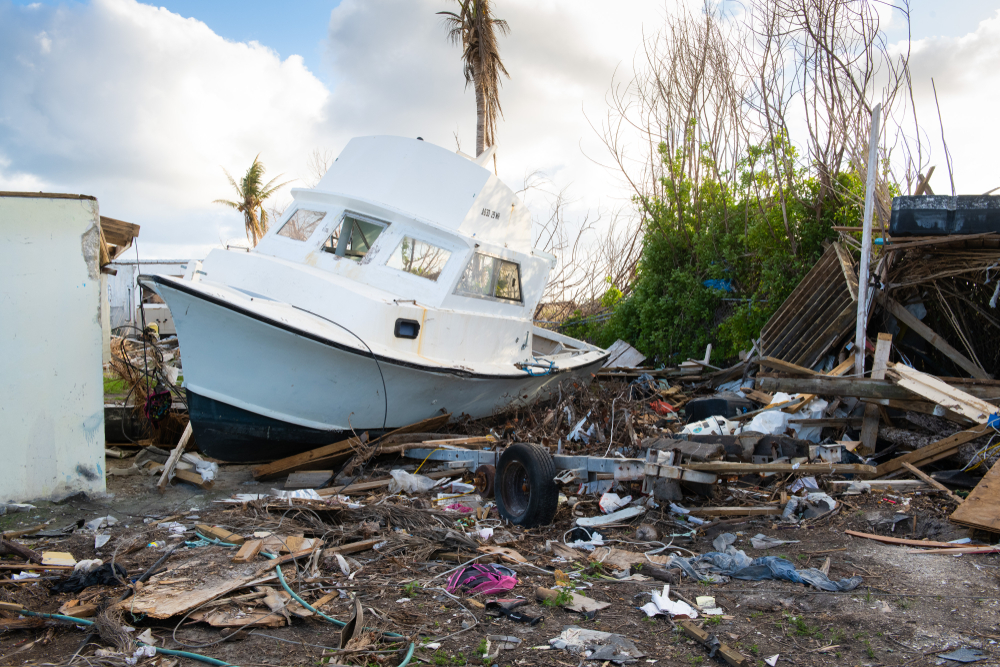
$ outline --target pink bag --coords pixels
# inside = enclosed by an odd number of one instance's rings
[[[516,572],[504,567],[490,564],[472,564],[458,570],[449,578],[446,589],[453,594],[458,588],[462,588],[465,592],[474,594],[483,593],[488,594],[509,591],[517,585]]]

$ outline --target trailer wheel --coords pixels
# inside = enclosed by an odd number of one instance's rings
[[[478,467],[474,475],[474,485],[477,492],[485,498],[493,498],[494,494],[495,466],[487,464],[485,464]]]
[[[517,443],[510,446],[501,454],[496,469],[494,489],[499,515],[514,524],[528,528],[550,523],[555,516],[558,500],[558,488],[554,480],[555,468],[553,461],[547,450],[541,447],[524,443]]]

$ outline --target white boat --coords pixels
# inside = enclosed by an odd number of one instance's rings
[[[533,325],[533,316],[556,258],[531,246],[531,215],[515,194],[485,167],[489,151],[476,160],[420,140],[381,136],[352,139],[315,189],[292,189],[293,203],[256,247],[249,251],[214,250],[201,262],[191,264],[184,278],[147,274],[139,279],[168,303],[180,339],[184,381],[195,438],[206,455],[231,462],[272,459],[334,442],[346,433],[379,433],[442,414],[480,418],[548,397],[564,379],[589,377],[607,358],[605,350]]]

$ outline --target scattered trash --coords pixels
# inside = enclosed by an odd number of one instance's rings
[[[461,567],[454,572],[449,579],[446,587],[449,592],[454,592],[461,588],[465,592],[474,594],[478,593],[487,594],[503,592],[513,589],[517,584],[517,576],[514,571],[502,566],[491,564],[474,564]]]
[[[664,585],[662,593],[652,592],[652,601],[640,608],[650,617],[657,615],[666,615],[671,618],[678,617],[693,619],[698,618],[698,612],[684,601],[673,601],[669,599],[669,585]]]

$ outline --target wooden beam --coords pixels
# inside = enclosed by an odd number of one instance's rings
[[[710,462],[708,463],[690,463],[680,467],[693,470],[721,474],[787,473],[840,474],[875,474],[877,469],[873,466],[858,464],[811,464],[769,463],[758,464],[733,462]]]
[[[959,413],[977,423],[986,423],[991,415],[1000,413],[1000,408],[974,396],[951,386],[935,377],[900,364],[892,364],[888,374],[898,385],[943,407]]]
[[[731,667],[750,667],[754,664],[752,660],[725,644],[719,644],[715,650],[717,655],[722,657]],[[714,645],[712,641],[712,635],[689,620],[682,620],[677,623],[686,635],[708,648]]]
[[[907,462],[916,466],[924,465],[956,453],[961,445],[994,431],[988,425],[977,425],[970,429],[957,433],[886,462],[878,466],[876,474],[880,477],[903,468],[903,463]]]
[[[906,411],[911,411],[941,417],[957,424],[963,428],[968,428],[976,424],[962,415],[931,402],[920,400],[903,400],[868,398],[861,398],[862,402],[869,403]]]
[[[355,448],[364,444],[354,437],[299,454],[287,457],[253,468],[252,473],[255,479],[263,480],[281,476],[303,469],[328,467],[329,464],[338,459],[346,458],[353,454]],[[408,426],[391,431],[385,437],[406,433],[428,431],[432,431],[442,427],[447,423],[451,414],[437,416]],[[376,438],[371,444],[379,442],[382,438]]]
[[[880,297],[880,302],[885,309],[917,334],[923,338],[960,367],[974,377],[982,379],[988,379],[992,378],[983,369],[952,346],[929,327],[891,297],[886,294],[882,293]]]
[[[926,175],[918,174],[917,186],[913,193],[914,196],[918,196],[926,194],[933,195],[933,191],[929,185],[929,181],[934,172],[936,165],[930,167]]]
[[[178,444],[171,453],[165,465],[159,481],[156,486],[160,493],[164,492],[170,479],[170,475],[173,471],[181,457],[193,433],[191,424],[189,420],[182,434]]]
[[[263,544],[263,540],[257,539],[244,542],[236,554],[232,558],[233,562],[238,563],[246,563],[252,561],[259,553]]]
[[[874,452],[878,432],[879,420],[879,409],[877,405],[867,404],[865,408],[860,440],[863,446],[870,452]],[[892,335],[885,333],[880,333],[877,340],[871,376],[872,379],[881,380],[885,378],[886,371],[892,344]]]
[[[870,310],[868,301],[869,297],[869,268],[871,259],[872,229],[875,201],[876,176],[878,169],[878,146],[880,134],[881,110],[881,102],[872,107],[870,128],[869,151],[866,169],[866,190],[862,224],[861,253],[858,272],[858,286],[855,337],[855,357],[854,374],[861,379],[865,376],[866,330]]]
[[[762,357],[756,361],[760,365],[786,372],[805,375],[820,375],[820,373],[811,369],[807,368],[788,362],[770,357]]]
[[[792,378],[758,377],[756,381],[757,386],[765,391],[775,392],[798,393],[832,396],[905,400],[916,398],[912,392],[887,380],[875,380],[852,377],[841,378],[840,377],[825,377]]]
[[[390,477],[376,480],[343,486],[318,489],[317,493],[322,496],[328,496],[361,492],[388,486],[394,479]],[[431,479],[438,479],[451,476],[462,476],[466,472],[466,468],[432,472],[423,475]]]
[[[902,462],[902,466],[917,477],[933,487],[943,492],[958,505],[962,504],[963,499],[956,495],[949,489],[942,484],[908,462]]]

